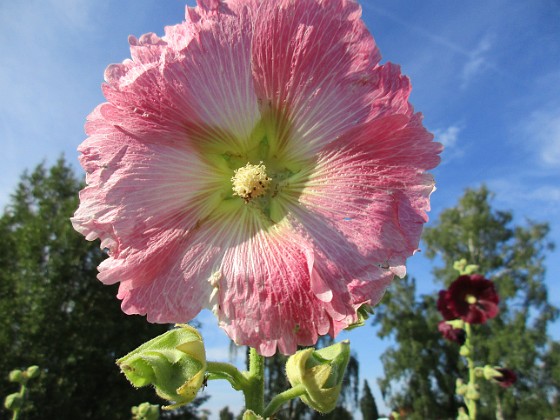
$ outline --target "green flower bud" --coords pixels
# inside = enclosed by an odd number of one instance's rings
[[[18,410],[22,407],[23,403],[23,397],[18,393],[14,393],[9,395],[5,398],[4,404],[5,408],[10,409],[8,410],[14,411]]]
[[[160,413],[158,405],[153,405],[147,402],[143,402],[138,406],[132,407],[133,420],[158,420]]]
[[[188,403],[192,401],[203,384],[206,368],[206,359],[204,345],[201,337],[197,330],[188,325],[179,325],[175,328],[145,343],[127,355],[116,361],[122,371],[133,386],[138,387],[153,385],[159,396],[175,403],[163,409],[173,409]]]
[[[464,357],[468,357],[470,354],[470,350],[469,346],[465,345],[464,345],[460,347],[459,354]]]
[[[348,340],[316,351],[312,348],[299,351],[290,357],[286,364],[286,371],[290,384],[294,387],[301,385],[305,388],[305,393],[300,397],[302,401],[315,410],[322,413],[328,413],[334,409],[341,390],[342,382],[350,356],[350,348]]]
[[[483,375],[486,380],[491,380],[497,377],[501,377],[501,373],[494,368],[493,366],[487,365],[483,367]]]
[[[479,266],[474,264],[467,264],[467,260],[466,259],[462,259],[458,261],[454,261],[453,268],[458,271],[460,275],[470,275],[476,272],[479,268]]]
[[[372,306],[365,304],[361,306],[360,307],[357,312],[358,320],[354,323],[345,328],[345,330],[351,330],[361,326],[365,325],[366,320],[374,313],[373,308]]]
[[[470,418],[468,414],[465,411],[464,407],[460,407],[458,410],[458,413],[457,420],[470,420]]]
[[[11,382],[23,384],[27,382],[27,379],[21,370],[17,369],[13,370],[9,373],[9,381]]]
[[[461,319],[456,319],[454,320],[450,320],[445,322],[453,327],[453,328],[458,329],[463,329],[465,328],[465,324],[463,320]]]
[[[456,381],[456,394],[459,395],[465,395],[467,391],[468,387],[463,381],[462,379],[458,378]]]
[[[40,373],[40,369],[38,366],[34,365],[33,365],[29,367],[28,367],[25,373],[26,373],[27,377],[31,379],[38,377]]]
[[[480,399],[480,395],[476,386],[471,384],[472,385],[469,385],[465,395],[466,398],[470,400],[476,400]]]

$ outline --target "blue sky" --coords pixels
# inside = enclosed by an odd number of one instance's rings
[[[434,171],[438,189],[432,197],[432,220],[443,209],[454,205],[466,187],[475,187],[484,182],[496,193],[495,207],[514,211],[518,222],[523,223],[526,218],[549,222],[552,229],[551,238],[560,245],[560,17],[560,3],[553,0],[494,0],[465,2],[443,1],[363,0],[363,18],[379,45],[384,61],[397,62],[412,80],[413,90],[411,101],[425,116],[425,124],[446,147],[441,165]],[[4,157],[0,189],[0,207],[5,205],[23,170],[34,166],[44,159],[51,163],[63,153],[78,169],[76,147],[84,139],[83,126],[86,115],[103,99],[100,88],[105,66],[129,57],[127,36],[153,32],[162,35],[164,26],[179,23],[184,15],[184,0],[53,0],[22,2],[0,2],[0,33],[2,58],[0,62],[0,140]],[[375,378],[381,373],[379,356],[388,343],[378,340],[372,327],[364,327],[346,335],[352,342],[361,363],[361,376],[376,388]],[[209,314],[203,314],[204,330],[211,358],[227,359],[227,343],[224,332],[212,327],[214,321]],[[207,391],[212,397],[208,405],[214,415],[226,404],[238,408],[242,401],[227,390],[229,385],[213,382]],[[428,261],[418,254],[409,261],[409,272],[417,278],[422,293],[434,290]],[[559,252],[548,257],[548,282],[553,303],[560,305],[557,289],[560,267]],[[380,394],[376,393],[378,404],[382,407]]]

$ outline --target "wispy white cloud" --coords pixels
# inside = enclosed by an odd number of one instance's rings
[[[461,77],[461,88],[465,89],[475,77],[485,70],[485,69],[491,67],[487,59],[487,55],[491,49],[492,45],[489,35],[480,40],[477,46],[473,51],[468,53],[468,59],[462,68]]]
[[[536,151],[540,163],[547,167],[560,167],[560,106],[555,107],[547,107],[533,112],[528,119],[522,125],[525,137],[525,143],[528,149]]]
[[[465,152],[465,147],[458,147],[459,134],[463,130],[464,126],[461,124],[454,124],[445,128],[436,129],[434,130],[435,140],[439,142],[444,146],[443,157],[443,163],[449,162],[450,160],[458,158],[463,156]]]
[[[531,176],[530,171],[522,171],[516,174],[504,177],[489,180],[487,184],[490,189],[496,193],[496,199],[500,205],[507,209],[512,209],[517,216],[530,218],[536,220],[552,220],[553,216],[557,215],[560,204],[560,186],[540,177]]]
[[[437,129],[433,131],[437,141],[443,144],[446,149],[450,149],[454,147],[457,143],[458,135],[462,128],[456,125],[452,125],[444,129]]]

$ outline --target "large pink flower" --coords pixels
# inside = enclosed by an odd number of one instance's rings
[[[200,0],[197,8],[187,8],[185,23],[166,28],[162,39],[152,33],[129,39],[132,59],[107,67],[103,89],[107,101],[91,112],[86,125],[87,138],[79,148],[81,162],[87,173],[87,186],[80,194],[81,204],[71,222],[89,240],[99,239],[110,256],[99,266],[99,279],[106,284],[121,282],[118,295],[127,314],[147,314],[149,322],[188,322],[204,308],[212,308],[221,325],[235,342],[257,348],[262,355],[295,353],[297,345],[314,345],[319,335],[335,334],[357,320],[356,310],[363,304],[377,304],[394,275],[405,275],[404,260],[416,250],[434,186],[432,178],[425,171],[438,165],[440,148],[408,102],[410,83],[395,64],[379,65],[379,50],[360,18],[361,10],[353,0]]]

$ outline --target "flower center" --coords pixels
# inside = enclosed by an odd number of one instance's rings
[[[259,165],[255,165],[248,163],[244,166],[235,170],[234,175],[231,179],[233,192],[234,191],[233,195],[237,195],[244,199],[246,203],[252,199],[261,196],[265,194],[267,190],[271,180],[267,175],[265,166],[261,161]]]
[[[465,299],[469,304],[475,304],[477,302],[477,298],[475,296],[471,295],[467,295]]]

